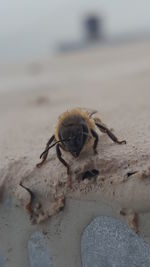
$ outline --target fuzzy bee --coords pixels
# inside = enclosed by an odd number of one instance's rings
[[[126,144],[126,140],[119,141],[118,139],[106,125],[102,123],[102,122],[98,116],[96,118],[95,114],[98,113],[96,110],[92,110],[81,108],[76,108],[65,112],[59,116],[54,136],[53,134],[47,143],[46,147],[42,154],[39,157],[43,160],[37,164],[37,167],[40,167],[45,161],[48,155],[49,149],[56,145],[56,153],[58,158],[61,162],[67,169],[67,174],[70,174],[70,166],[62,157],[61,149],[68,152],[72,154],[75,158],[79,156],[82,150],[87,148],[87,146],[92,145],[94,153],[97,153],[97,148],[99,137],[96,130],[98,129],[102,132],[107,134],[115,143],[120,144]]]

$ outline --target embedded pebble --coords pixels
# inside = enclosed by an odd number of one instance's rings
[[[52,263],[52,259],[50,255],[51,255],[49,248],[47,248],[44,238],[43,234],[39,232],[36,232],[32,234],[28,242],[28,250],[30,267],[53,267]]]
[[[0,254],[0,267],[5,267],[4,263],[4,259],[1,253]]]
[[[86,228],[82,236],[81,245],[82,267],[92,267],[90,266],[99,267],[134,267],[132,266],[141,267],[150,267],[150,245],[148,244],[140,237],[125,224],[119,220],[109,217],[105,217],[101,216],[93,220]]]

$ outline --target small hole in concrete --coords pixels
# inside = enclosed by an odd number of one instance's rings
[[[93,170],[89,170],[83,173],[82,178],[82,180],[88,179],[90,180],[94,177],[95,179],[97,175],[98,177],[99,171],[95,169],[91,169]]]
[[[137,171],[132,171],[127,173],[127,177],[129,177],[137,173]]]

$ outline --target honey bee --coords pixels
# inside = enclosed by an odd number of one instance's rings
[[[55,134],[53,134],[47,143],[45,149],[39,157],[43,160],[36,165],[39,167],[44,163],[47,158],[49,150],[56,145],[56,153],[58,158],[61,162],[67,169],[67,174],[70,175],[70,166],[62,157],[61,149],[70,153],[74,158],[79,157],[82,150],[87,148],[87,146],[91,145],[95,154],[97,153],[97,147],[99,139],[99,134],[98,136],[97,129],[98,129],[102,132],[107,134],[112,140],[114,142],[118,144],[126,144],[126,140],[119,141],[112,131],[104,124],[98,116],[96,118],[95,114],[99,112],[95,110],[91,110],[83,108],[74,108],[73,110],[67,111],[63,113],[59,116],[57,125],[55,130]]]

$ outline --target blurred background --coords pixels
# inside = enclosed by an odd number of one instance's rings
[[[14,124],[14,119],[20,123],[16,127],[22,126],[26,130],[25,122],[31,130],[33,126],[37,131],[39,128],[38,124],[40,120],[41,127],[48,125],[51,119],[55,121],[58,114],[66,109],[76,106],[85,106],[98,109],[105,117],[107,121],[118,121],[116,114],[123,117],[122,125],[130,119],[131,121],[131,114],[136,116],[143,113],[140,110],[150,111],[149,102],[150,92],[149,88],[150,84],[150,4],[149,0],[128,0],[124,1],[116,0],[60,0],[0,0],[0,109],[1,121],[4,120],[4,129],[8,123],[8,133],[12,129],[10,121]],[[6,113],[9,114],[6,121]]]
[[[123,41],[135,38],[143,38],[150,35],[150,2],[147,0],[128,0],[124,1],[116,0],[113,1],[109,0],[86,0],[81,1],[77,0],[21,0],[23,1],[15,0],[11,1],[7,0],[0,0],[0,63],[15,63],[21,61],[30,61],[38,59],[42,57],[49,57],[59,51],[65,51],[84,48],[92,41],[102,41],[108,43]]]

